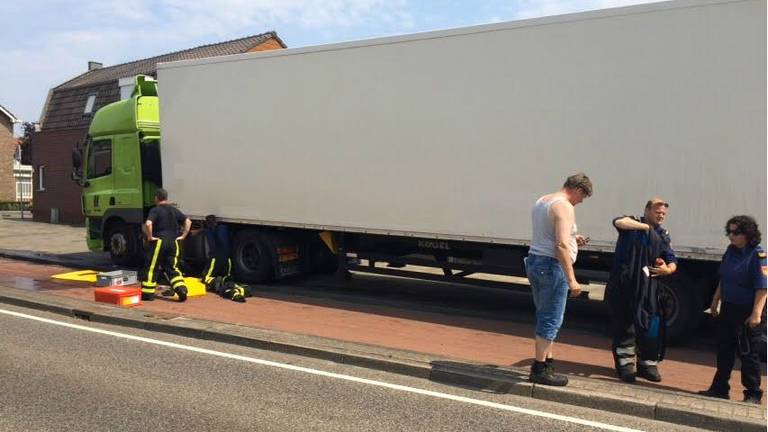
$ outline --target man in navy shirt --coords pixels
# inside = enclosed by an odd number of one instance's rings
[[[720,283],[712,301],[710,309],[713,316],[718,317],[717,328],[717,371],[709,389],[698,393],[708,396],[729,399],[730,386],[729,382],[737,351],[741,360],[741,380],[744,387],[744,402],[759,404],[762,398],[759,351],[760,347],[760,332],[759,326],[766,301],[766,274],[768,270],[766,266],[766,254],[760,245],[761,235],[755,220],[749,216],[744,215],[731,218],[726,225],[726,233],[731,243],[723,256],[719,271],[720,275]]]
[[[614,262],[606,291],[606,298],[612,317],[612,348],[617,374],[624,382],[634,382],[637,374],[650,381],[657,382],[662,381],[657,366],[663,349],[664,322],[658,301],[656,277],[670,275],[677,270],[677,260],[671,246],[669,232],[661,226],[667,215],[669,204],[660,198],[655,197],[646,202],[644,217],[624,216],[613,219],[613,224],[619,233],[614,256]],[[635,368],[636,356],[639,361]]]

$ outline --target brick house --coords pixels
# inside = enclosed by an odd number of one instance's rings
[[[287,48],[274,31],[261,34],[215,44],[207,45],[145,59],[108,67],[95,62],[88,62],[88,71],[50,90],[40,120],[40,131],[35,133],[30,144],[31,159],[34,171],[33,185],[34,191],[33,217],[35,221],[72,224],[82,224],[84,220],[81,210],[81,188],[72,179],[71,155],[73,148],[84,143],[93,113],[105,105],[130,97],[133,86],[133,78],[140,74],[157,76],[156,67],[157,63],[237,54]]]
[[[16,201],[16,189],[14,173],[14,156],[17,150],[18,144],[18,140],[13,135],[14,124],[20,121],[7,109],[0,105],[0,202],[5,202]]]

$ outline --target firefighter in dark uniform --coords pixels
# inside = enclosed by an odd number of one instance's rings
[[[208,250],[208,258],[203,272],[202,279],[206,286],[207,291],[215,292],[224,298],[243,303],[251,296],[250,289],[234,282],[231,276],[232,265],[231,258],[231,235],[227,224],[219,224],[215,215],[208,215],[205,219],[205,227],[204,231],[205,239]],[[193,230],[194,235],[204,230]]]
[[[179,241],[183,241],[189,233],[191,226],[191,220],[178,209],[168,203],[167,191],[158,188],[155,195],[156,206],[150,210],[146,221],[143,227],[144,233],[149,243],[144,265],[139,275],[141,282],[142,300],[149,301],[154,300],[161,266],[169,276],[172,291],[176,293],[180,302],[187,301],[187,291],[182,274],[178,267],[179,255]]]
[[[208,215],[205,219],[205,229],[204,233],[206,242],[208,249],[208,260],[205,267],[203,275],[203,281],[207,286],[211,285],[216,277],[220,277],[224,280],[230,280],[232,265],[230,256],[231,246],[231,237],[227,225],[219,224],[215,215]]]
[[[612,316],[612,349],[616,371],[621,381],[634,382],[637,375],[650,381],[657,382],[661,381],[657,363],[663,358],[665,325],[662,306],[659,302],[657,277],[670,275],[677,270],[677,260],[671,246],[669,233],[660,225],[666,218],[669,204],[659,198],[653,198],[646,203],[644,217],[625,216],[614,219],[613,224],[619,233],[614,256],[614,262],[606,289],[606,300]]]
[[[761,389],[760,358],[761,321],[766,301],[766,253],[760,245],[761,234],[754,218],[743,215],[731,218],[727,223],[725,228],[730,244],[722,259],[719,271],[720,283],[714,295],[710,309],[713,316],[717,318],[716,336],[717,340],[717,370],[709,389],[698,393],[706,396],[729,399],[730,386],[729,382],[737,352],[741,360],[741,381],[744,387],[744,402],[760,404],[763,394]]]

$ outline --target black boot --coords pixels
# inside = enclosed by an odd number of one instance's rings
[[[550,373],[554,374],[554,367],[553,358],[550,357],[545,359],[545,369]]]
[[[636,380],[636,373],[634,364],[627,364],[627,365],[616,367],[617,374],[620,379],[624,382],[629,383],[634,383]]]
[[[187,291],[186,287],[182,286],[176,288],[175,291],[178,296],[178,301],[181,302],[185,302],[187,299]]]
[[[661,382],[662,378],[658,370],[657,366],[653,365],[649,365],[645,366],[641,364],[638,367],[638,375],[643,378],[649,381],[654,382]]]
[[[141,295],[141,300],[144,301],[154,301],[155,299],[155,294],[151,293],[142,292]]]
[[[728,392],[721,392],[716,390],[712,388],[706,390],[697,392],[697,394],[708,397],[717,398],[727,400],[731,399],[730,398]]]
[[[554,373],[554,369],[552,366],[548,367],[546,363],[535,361],[531,368],[531,372],[529,378],[530,381],[534,383],[552,386],[564,386],[568,384],[568,379],[566,376]]]
[[[759,405],[760,403],[761,405],[762,394],[763,396],[762,391],[758,390],[756,391],[744,390],[744,397],[743,402],[755,404]]]

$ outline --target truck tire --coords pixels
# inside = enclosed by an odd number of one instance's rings
[[[238,232],[235,236],[232,256],[233,268],[235,276],[238,281],[253,283],[257,283],[269,281],[274,278],[273,257],[272,249],[262,233],[255,230],[248,229]]]
[[[105,238],[106,247],[111,256],[112,262],[116,265],[122,267],[137,267],[141,265],[143,260],[139,228],[135,225],[122,222],[114,222],[109,225],[107,231]]]
[[[702,316],[703,308],[702,298],[697,291],[694,283],[684,275],[680,274],[674,274],[668,277],[662,278],[659,282],[660,295],[664,298],[666,306],[667,326],[666,325],[667,336],[667,340],[672,343],[680,341],[698,327],[700,320]]]

